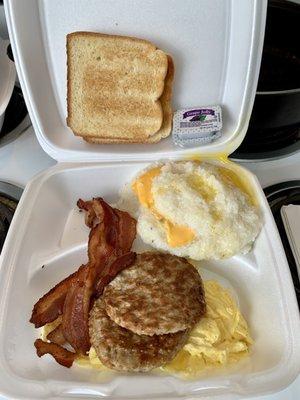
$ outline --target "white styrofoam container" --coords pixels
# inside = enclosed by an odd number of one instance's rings
[[[257,180],[250,172],[246,173],[260,203],[263,215],[264,225],[252,252],[247,255],[238,255],[228,260],[201,263],[204,270],[203,277],[207,278],[207,271],[215,274],[215,279],[232,288],[249,325],[255,342],[249,360],[238,364],[232,370],[221,371],[194,381],[186,381],[170,376],[159,376],[152,374],[107,374],[74,366],[69,370],[56,364],[50,356],[38,360],[33,344],[38,332],[28,322],[34,302],[49,289],[87,260],[87,244],[88,230],[85,226],[83,214],[76,211],[76,202],[79,197],[87,199],[100,194],[111,203],[117,201],[119,189],[148,163],[136,162],[121,163],[87,164],[83,166],[78,164],[60,163],[33,179],[26,187],[9,232],[3,251],[3,262],[0,274],[0,292],[2,293],[0,307],[0,391],[14,398],[39,399],[104,396],[111,399],[194,398],[202,396],[212,396],[232,399],[279,390],[291,382],[299,374],[300,362],[300,331],[299,314],[288,266],[275,224],[266,200]]]
[[[8,0],[5,5],[7,21],[19,76],[30,115],[38,140],[45,151],[52,157],[59,161],[150,160],[192,153],[196,151],[216,153],[225,149],[228,153],[233,152],[240,144],[246,132],[251,113],[259,70],[264,30],[266,7],[266,0],[163,0],[63,0],[28,0],[24,1]],[[66,34],[77,30],[98,31],[106,33],[134,36],[150,40],[173,57],[175,66],[174,95],[174,109],[219,104],[223,110],[223,136],[212,144],[188,150],[173,146],[171,137],[153,145],[92,145],[75,136],[66,125]]]
[[[278,390],[289,384],[300,372],[299,314],[287,262],[272,215],[257,179],[249,172],[244,170],[260,202],[265,224],[252,252],[246,256],[237,255],[229,260],[202,263],[203,278],[212,277],[232,289],[249,324],[255,341],[250,358],[230,369],[221,370],[193,381],[184,381],[176,377],[151,374],[110,374],[74,367],[68,370],[58,365],[49,357],[37,358],[32,344],[37,333],[28,322],[33,303],[51,287],[85,261],[88,231],[75,207],[77,199],[102,195],[108,202],[115,202],[121,187],[152,160],[174,158],[179,159],[191,152],[204,154],[233,151],[240,143],[246,131],[252,107],[258,75],[262,45],[266,7],[266,0],[184,0],[148,0],[28,1],[8,0],[5,4],[9,31],[21,84],[38,139],[45,150],[60,162],[36,177],[27,185],[10,228],[2,253],[0,276],[0,392],[13,398],[31,399],[92,398],[101,396],[113,399],[196,398],[203,396],[234,399]],[[66,83],[65,34],[75,30],[90,30],[144,37],[151,40],[174,56],[176,68],[174,99],[175,108],[209,104],[221,104],[224,111],[224,135],[217,143],[188,150],[174,148],[169,139],[152,146],[91,146],[74,137],[65,125],[65,89]]]

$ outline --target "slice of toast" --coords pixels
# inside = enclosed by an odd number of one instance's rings
[[[71,128],[75,135],[87,137],[115,137],[129,140],[140,137],[145,139],[154,134],[160,129],[163,121],[163,112],[160,98],[164,89],[164,84],[168,66],[168,60],[166,54],[147,41],[129,37],[86,32],[75,32],[67,35],[67,106],[68,110],[67,125]]]
[[[88,138],[84,138],[88,143],[109,144],[117,143],[121,144],[138,143],[155,143],[159,142],[163,138],[169,136],[172,128],[172,124],[173,116],[171,100],[172,96],[172,90],[175,70],[173,61],[171,56],[168,55],[168,69],[165,81],[165,85],[164,90],[160,99],[162,105],[163,113],[163,122],[161,127],[159,131],[153,135],[145,139],[141,139],[141,140],[137,138],[133,139],[111,138],[97,137]]]

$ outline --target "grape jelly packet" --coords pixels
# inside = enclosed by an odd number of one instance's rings
[[[179,110],[174,113],[173,120],[173,132],[172,134],[174,143],[182,147],[189,147],[209,143],[220,137],[222,133],[222,114],[221,107],[217,105],[218,106],[198,107],[180,110]]]

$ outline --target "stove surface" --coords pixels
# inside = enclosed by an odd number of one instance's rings
[[[21,197],[22,189],[18,187],[4,182],[0,182],[0,254],[9,228],[9,227],[20,198]]]

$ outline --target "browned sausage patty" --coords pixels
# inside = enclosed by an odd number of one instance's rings
[[[90,313],[89,326],[90,341],[102,363],[107,367],[121,371],[147,371],[160,366],[172,360],[184,344],[187,337],[187,331],[182,331],[172,334],[155,336],[138,335],[115,324],[107,315],[102,298],[99,298],[94,304]]]
[[[122,272],[105,288],[103,296],[106,312],[115,323],[140,335],[162,335],[179,331],[189,329],[206,313],[206,307],[204,293],[201,277],[195,268],[183,258],[167,254],[147,252],[138,255],[134,264]]]

